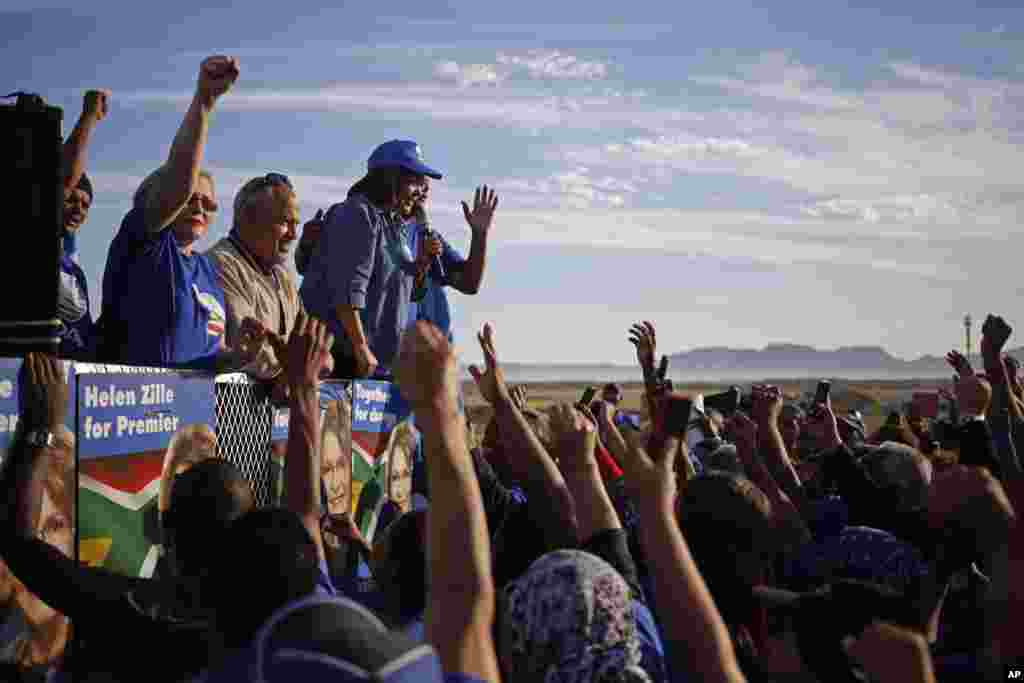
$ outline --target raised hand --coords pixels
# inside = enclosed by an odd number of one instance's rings
[[[946,358],[947,363],[951,366],[960,377],[965,377],[974,375],[974,371],[968,358],[958,351],[954,349],[947,353]]]
[[[645,445],[640,435],[628,430],[625,435],[626,448],[616,454],[624,471],[624,480],[628,492],[636,499],[644,497],[658,501],[663,504],[673,505],[676,498],[677,488],[677,479],[675,465],[680,450],[685,448],[685,443],[674,437],[662,439],[651,439],[649,444]]]
[[[430,236],[420,240],[418,244],[418,248],[417,261],[422,264],[427,263],[432,259],[440,255],[443,251],[442,240],[432,232]]]
[[[804,427],[808,433],[815,441],[815,445],[820,449],[834,447],[842,443],[838,430],[838,424],[829,399],[823,404],[816,404],[808,414]]]
[[[581,470],[596,463],[595,452],[597,441],[596,427],[591,420],[569,403],[560,403],[548,411],[553,440],[556,446],[557,461],[563,470]]]
[[[265,342],[269,341],[269,337],[270,333],[268,329],[263,323],[256,319],[251,317],[245,317],[241,323],[239,333],[239,341],[237,345],[238,349],[246,359],[251,360],[257,355]],[[281,358],[283,362],[287,356],[282,355]],[[279,350],[275,347],[275,351]]]
[[[896,682],[917,683],[934,683],[935,679],[931,656],[927,641],[921,634],[902,627],[883,622],[876,622],[867,626],[858,638],[849,637],[843,641],[843,646],[849,656],[861,665],[866,672],[871,675],[872,679],[884,683]]]
[[[329,354],[334,339],[324,323],[317,319],[301,314],[289,338],[287,350],[287,369],[289,384],[294,388],[308,388],[317,386],[324,361],[324,354]]]
[[[636,348],[638,362],[645,371],[653,371],[655,363],[656,349],[656,338],[655,329],[652,323],[648,321],[634,324],[629,331],[630,336],[629,340]]]
[[[983,416],[988,408],[992,395],[992,387],[986,379],[973,375],[962,377],[957,381],[954,389],[960,411],[963,416]]]
[[[493,405],[499,401],[505,401],[510,400],[510,393],[501,368],[498,361],[494,338],[493,326],[489,323],[485,323],[482,332],[478,333],[477,337],[484,355],[485,370],[481,371],[477,365],[470,365],[469,370],[479,388],[484,399]]]
[[[777,424],[783,405],[783,399],[782,394],[778,387],[767,385],[753,385],[752,390],[752,409],[753,417],[761,427],[772,424]]]
[[[69,396],[62,361],[54,355],[36,352],[32,352],[26,355],[20,374],[19,398],[21,419],[26,428],[51,430],[65,422]]]
[[[197,92],[208,105],[212,106],[216,100],[230,89],[239,76],[239,67],[238,60],[232,57],[219,55],[206,58],[201,64],[197,86]]]
[[[526,387],[522,385],[516,385],[510,389],[510,396],[514,405],[521,412],[528,410],[528,400]]]
[[[110,90],[89,90],[84,94],[83,109],[83,115],[95,121],[101,121],[108,114],[108,101],[111,95]]]
[[[492,226],[493,216],[498,204],[498,198],[494,190],[485,185],[476,189],[474,197],[474,202],[472,211],[466,202],[461,202],[465,219],[474,234],[480,233],[486,235]]]
[[[752,419],[737,410],[725,423],[725,434],[728,440],[736,445],[738,456],[743,460],[748,472],[751,470],[747,462],[748,458],[756,454],[758,441],[758,426]]]
[[[403,335],[393,375],[401,393],[414,407],[422,410],[440,408],[447,410],[457,410],[457,361],[454,349],[442,332],[433,324],[420,320]]]
[[[1012,333],[1012,329],[1002,317],[989,314],[982,326],[982,330],[981,349],[984,356],[999,357],[1003,350],[1007,341]]]

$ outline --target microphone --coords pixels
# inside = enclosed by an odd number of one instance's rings
[[[423,238],[428,239],[437,236],[430,226],[430,222],[425,208],[422,204],[418,204],[415,211],[415,217],[417,221],[423,228]],[[445,278],[445,273],[440,254],[433,257],[431,265],[431,275],[440,282],[443,282]]]

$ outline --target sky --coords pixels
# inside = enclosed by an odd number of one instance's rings
[[[760,347],[774,343],[801,343],[823,348],[877,344],[904,358],[943,353],[962,344],[964,314],[999,313],[1014,324],[1023,287],[1016,282],[1024,239],[1018,228],[1024,211],[1024,8],[1007,3],[868,2],[764,3],[730,0],[706,3],[519,0],[513,3],[276,3],[131,3],[4,0],[0,7],[0,89],[36,92],[64,110],[65,135],[77,120],[86,88],[111,89],[110,115],[94,131],[88,166],[97,196],[80,238],[81,260],[97,312],[106,253],[140,179],[163,162],[194,89],[200,61],[211,53],[239,58],[241,77],[214,112],[206,153],[221,208],[202,249],[227,234],[232,196],[247,179],[271,171],[286,173],[296,185],[303,220],[343,199],[375,145],[393,138],[414,139],[445,178],[432,184],[432,223],[454,245],[468,254],[470,235],[459,206],[479,184],[495,187],[499,196],[483,287],[475,297],[453,293],[456,341],[466,362],[481,359],[474,333],[486,321],[493,321],[500,358],[509,362],[631,363],[635,356],[626,331],[637,319],[654,321],[663,353],[707,346]]]

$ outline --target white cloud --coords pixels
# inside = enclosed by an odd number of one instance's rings
[[[530,78],[537,79],[570,80],[599,80],[605,78],[608,72],[608,65],[601,62],[581,60],[574,55],[555,50],[532,50],[525,53],[497,53],[497,63],[512,68],[522,68],[526,70]]]
[[[435,75],[440,81],[453,82],[461,86],[488,85],[498,85],[505,77],[499,73],[493,64],[460,64],[454,61],[443,61],[436,64],[434,70]]]

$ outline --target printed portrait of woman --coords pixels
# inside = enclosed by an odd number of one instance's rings
[[[215,432],[206,424],[190,424],[182,427],[174,434],[169,443],[163,461],[158,499],[158,508],[161,515],[166,512],[170,504],[173,479],[203,460],[217,457],[217,441]]]
[[[327,404],[322,423],[321,448],[321,477],[326,492],[327,512],[332,515],[338,515],[344,513],[354,514],[351,502],[352,472],[351,421],[351,409],[349,403],[343,400],[334,400]]]
[[[387,476],[387,496],[402,514],[408,512],[412,506],[413,457],[416,451],[417,435],[415,428],[406,420],[397,424],[391,433],[388,453]]]
[[[44,603],[27,589],[0,559],[0,639],[0,661],[11,663],[23,671],[50,665],[61,657],[69,640],[71,627],[68,619]],[[68,558],[73,557],[74,528],[74,451],[74,436],[66,428],[57,431],[55,448],[51,450],[38,519],[34,521],[36,537],[55,547]]]

